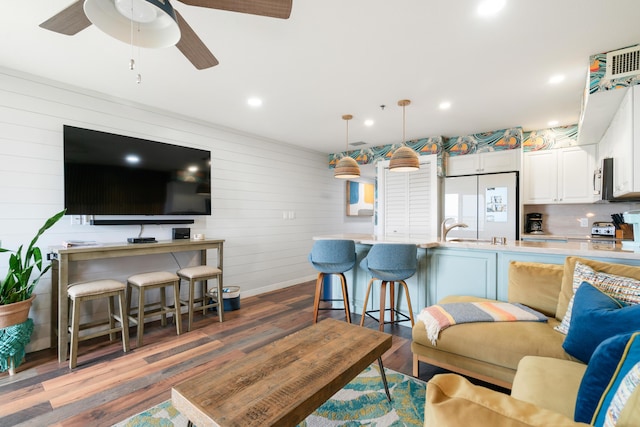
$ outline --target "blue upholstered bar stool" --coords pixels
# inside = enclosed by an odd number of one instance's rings
[[[347,322],[351,323],[349,299],[344,272],[350,270],[354,267],[356,260],[355,243],[351,240],[318,240],[314,244],[308,258],[315,269],[319,271],[316,284],[314,303],[314,313],[313,322],[317,323],[319,310],[337,310],[340,308],[326,307],[320,307],[320,301],[341,301],[338,299],[321,299],[324,279],[325,275],[335,275],[340,278],[342,289],[344,308]]]
[[[413,327],[414,322],[410,297],[406,280],[417,272],[417,247],[413,244],[375,244],[361,263],[361,266],[369,271],[372,277],[368,284],[363,307],[363,311],[360,325],[364,326],[365,315],[379,321],[379,330],[384,331],[384,324],[410,321]],[[366,310],[369,296],[371,292],[372,284],[375,280],[381,280],[380,303],[380,310]],[[409,312],[409,317],[397,310],[395,302],[395,282],[400,284],[404,290]],[[389,296],[390,308],[386,308],[385,304],[387,283],[389,286]],[[385,322],[385,311],[390,311],[390,322]],[[376,318],[369,313],[379,312],[379,318]]]

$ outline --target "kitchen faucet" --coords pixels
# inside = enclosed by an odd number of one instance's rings
[[[467,224],[463,223],[456,223],[449,226],[446,225],[447,221],[456,219],[452,217],[448,217],[450,218],[446,218],[442,221],[441,228],[441,241],[444,242],[446,241],[446,237],[449,231],[453,229],[458,227],[463,228],[467,228],[468,226]]]

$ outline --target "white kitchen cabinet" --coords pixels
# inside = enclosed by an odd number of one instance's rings
[[[640,87],[635,86],[629,88],[602,139],[599,144],[600,158],[613,158],[613,197],[626,197],[631,194],[640,192],[640,173],[634,173],[634,165],[640,164]]]
[[[446,176],[454,176],[516,171],[520,170],[520,149],[513,149],[511,150],[505,150],[472,154],[453,156],[447,158]]]
[[[593,174],[595,166],[597,146],[595,145],[577,146],[550,150],[532,151],[524,154],[523,173],[523,204],[530,204],[592,203],[595,199]]]

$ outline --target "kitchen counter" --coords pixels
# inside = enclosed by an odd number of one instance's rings
[[[593,236],[589,234],[581,235],[570,235],[548,234],[521,234],[521,240],[550,240],[573,241],[591,241],[595,240],[599,241],[608,240],[620,242],[623,240],[630,240],[628,239],[623,239],[604,236]]]
[[[357,244],[370,245],[382,243],[411,243],[416,245],[421,248],[429,248],[438,247],[439,243],[437,237],[428,236],[411,238],[388,236],[379,236],[368,234],[351,234],[348,233],[344,234],[338,234],[317,236],[313,238],[314,240],[329,239],[337,239],[352,240]]]
[[[346,239],[353,240],[358,244],[369,245],[381,243],[414,243],[420,248],[447,248],[485,250],[490,250],[500,252],[523,252],[556,255],[573,255],[585,257],[613,258],[622,259],[640,259],[640,251],[623,250],[620,241],[603,241],[595,239],[581,241],[570,239],[548,239],[548,241],[514,241],[501,245],[495,245],[488,241],[454,241],[440,242],[437,238],[428,236],[421,238],[408,238],[379,236],[364,234],[336,234],[316,237],[313,239]],[[543,236],[547,237],[547,235],[534,235]]]

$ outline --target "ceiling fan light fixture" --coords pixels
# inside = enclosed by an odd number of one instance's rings
[[[176,45],[180,41],[181,35],[175,11],[169,2],[165,0],[84,0],[84,11],[88,19],[102,31],[111,36],[125,43],[147,48],[163,48]],[[132,40],[132,24],[139,28]]]
[[[405,145],[405,119],[406,117],[404,108],[412,102],[409,100],[400,100],[397,104],[403,108],[403,133],[402,146],[395,150],[390,160],[389,166],[389,170],[395,172],[408,172],[420,169],[420,163],[418,154],[412,149]]]
[[[349,138],[348,129],[348,122],[354,117],[351,115],[343,115],[342,118],[346,123],[346,146],[347,150],[344,156],[338,162],[334,170],[334,177],[344,179],[354,179],[360,177],[360,171],[359,167],[357,163],[353,158],[348,155],[348,142]]]

